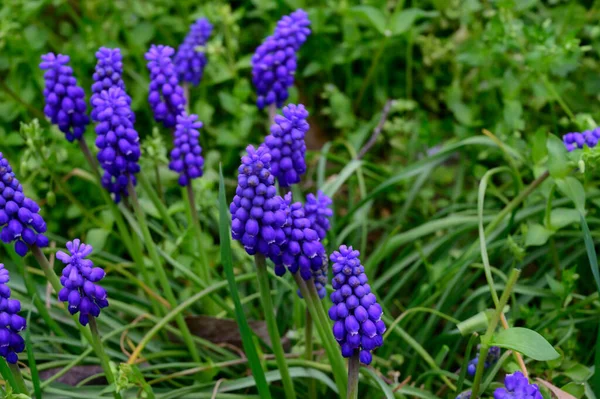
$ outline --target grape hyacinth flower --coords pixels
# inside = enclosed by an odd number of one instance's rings
[[[208,40],[212,32],[213,26],[206,18],[199,18],[191,25],[190,30],[184,41],[179,47],[175,56],[174,61],[175,66],[178,76],[180,82],[187,82],[193,85],[198,85],[202,77],[204,69],[207,63],[207,59],[205,53],[197,49],[204,46]]]
[[[14,173],[8,161],[0,151],[0,227],[3,227],[0,233],[0,239],[6,244],[14,242],[15,250],[18,255],[25,256],[29,250],[29,246],[36,245],[39,247],[44,247],[48,245],[48,240],[43,233],[46,233],[46,224],[44,220],[38,213],[40,209],[36,202],[24,195],[23,188]]]
[[[320,239],[324,240],[328,231],[330,230],[331,226],[330,219],[333,215],[333,210],[330,208],[333,202],[331,198],[319,190],[316,197],[314,194],[310,193],[306,196],[306,202],[304,206],[305,215],[310,220],[312,228],[317,231]]]
[[[275,115],[274,122],[270,129],[271,134],[266,137],[265,144],[269,149],[272,157],[271,164],[271,170],[279,182],[280,186],[286,187],[299,182],[301,177],[306,171],[305,153],[306,153],[305,135],[309,128],[309,124],[306,120],[308,113],[303,104],[297,105],[291,104],[283,108],[283,115]]]
[[[24,340],[18,333],[26,328],[26,320],[17,313],[21,310],[21,304],[19,300],[15,299],[10,299],[11,291],[7,284],[10,279],[9,273],[2,263],[0,263],[0,356],[4,357],[8,363],[16,364],[18,360],[18,353],[22,352],[26,346]]]
[[[367,365],[371,364],[372,358],[371,351],[383,345],[383,334],[386,330],[385,324],[381,318],[383,312],[375,296],[371,291],[366,274],[359,258],[360,252],[342,244],[338,250],[331,254],[330,259],[333,263],[332,269],[334,274],[332,285],[335,291],[330,295],[333,305],[329,310],[329,316],[334,322],[333,333],[341,347],[343,356],[348,358],[358,353],[360,362]]]
[[[582,149],[586,145],[590,148],[595,147],[600,139],[600,127],[592,130],[588,130],[581,133],[575,132],[568,133],[563,136],[563,141],[566,147],[569,152],[578,149]]]
[[[171,58],[174,53],[174,49],[168,46],[160,45],[152,45],[145,57],[148,61],[147,66],[150,73],[150,80],[148,100],[152,108],[155,120],[162,123],[167,128],[175,127],[176,122],[176,117],[184,111],[186,101],[183,89],[179,84],[176,70]]]
[[[191,180],[202,176],[203,172],[204,159],[201,154],[202,149],[199,143],[199,130],[204,125],[198,119],[198,115],[188,115],[184,113],[177,116],[177,123],[174,135],[174,147],[170,154],[170,159],[169,168],[174,171],[180,174],[178,181],[181,186],[186,186],[191,183]]]
[[[238,170],[238,185],[236,189],[236,193],[230,206],[230,210],[232,217],[232,235],[233,239],[240,241],[249,255],[261,254],[269,257],[278,256],[281,252],[281,246],[285,241],[286,237],[282,228],[286,222],[285,204],[282,198],[276,194],[275,179],[270,169],[271,156],[266,146],[261,146],[257,149],[250,145],[246,148],[247,154],[241,158],[242,163]]]
[[[93,104],[95,99],[99,96],[102,91],[107,90],[113,87],[117,87],[125,91],[125,85],[122,78],[123,70],[122,56],[119,48],[110,49],[112,48],[101,47],[96,53],[97,62],[95,67],[95,71],[93,77],[94,82],[91,87],[92,93],[90,103]],[[92,106],[91,119],[97,122],[97,109]],[[131,98],[126,94],[129,106],[131,104]],[[131,112],[130,116],[134,122],[135,113]]]
[[[87,108],[85,100],[85,93],[83,89],[77,85],[77,80],[73,75],[73,70],[68,64],[70,59],[69,56],[60,54],[56,55],[51,52],[41,56],[42,61],[39,66],[44,71],[45,88],[43,92],[45,100],[44,114],[64,133],[67,140],[71,142],[82,137],[86,127],[89,122],[89,118],[86,113]]]
[[[496,346],[491,346],[488,351],[484,364],[484,369],[488,369],[491,366],[497,362],[501,354],[501,349]],[[467,372],[470,376],[474,376],[476,372],[476,368],[478,363],[478,357],[476,357],[468,363]],[[479,345],[478,350],[479,352]]]
[[[528,379],[524,376],[522,372],[518,371],[505,377],[505,387],[497,388],[494,392],[494,399],[544,399],[537,384],[530,384]]]
[[[130,180],[136,186],[136,180],[135,176],[140,170],[138,162],[140,155],[139,137],[133,125],[133,113],[130,107],[128,97],[123,89],[116,87],[112,87],[108,91],[104,90],[94,99],[93,104],[96,111],[96,116],[99,122],[95,129],[97,134],[96,145],[99,150],[97,158],[105,172],[102,178],[102,184],[113,196],[114,201],[118,203],[122,196],[127,196],[127,187]]]
[[[281,276],[288,270],[293,274],[300,272],[301,277],[305,280],[310,280],[313,276],[313,272],[319,271],[323,266],[323,258],[325,256],[325,250],[319,239],[317,232],[311,228],[311,224],[309,219],[305,217],[303,205],[299,202],[292,203],[292,195],[289,191],[284,198],[284,207],[286,215],[286,220],[283,230],[286,238],[285,243],[281,248],[283,250],[279,256],[270,256],[275,265],[274,271],[276,275]]]
[[[297,66],[297,52],[310,33],[310,21],[307,14],[304,10],[298,9],[288,16],[284,16],[278,23],[273,35],[268,37],[257,49],[251,60],[252,68],[252,80],[257,92],[257,105],[260,110],[271,104],[281,107],[288,96],[288,88],[294,84],[294,76]]]
[[[68,303],[69,312],[73,315],[79,312],[79,321],[84,326],[88,324],[90,317],[98,317],[101,309],[107,307],[108,303],[106,291],[97,283],[104,278],[105,274],[103,268],[95,267],[92,261],[85,258],[93,252],[92,246],[83,243],[78,239],[67,242],[66,246],[70,254],[60,251],[55,256],[65,264],[60,281],[64,288],[62,288],[58,295],[60,301]]]

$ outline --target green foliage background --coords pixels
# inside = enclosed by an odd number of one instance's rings
[[[151,44],[179,45],[193,20],[204,15],[216,26],[206,50],[210,61],[200,86],[192,89],[190,110],[204,122],[201,141],[206,161],[205,176],[194,183],[209,258],[217,276],[224,280],[218,243],[217,171],[221,163],[230,199],[239,159],[245,145],[261,143],[267,128],[267,114],[255,108],[250,65],[251,55],[280,17],[301,6],[309,13],[313,32],[300,52],[296,82],[289,101],[304,103],[311,114],[307,174],[295,192],[297,198],[320,187],[335,198],[334,228],[327,241],[330,250],[344,242],[360,249],[368,274],[391,321],[400,316],[401,331],[392,329],[373,366],[392,389],[409,376],[411,381],[395,395],[443,396],[451,392],[439,376],[456,372],[463,364],[468,338],[462,337],[455,324],[493,306],[485,279],[478,240],[478,224],[486,226],[550,166],[552,176],[527,196],[487,234],[487,251],[499,292],[511,266],[523,269],[509,306],[510,324],[537,330],[562,354],[560,360],[527,363],[530,373],[580,397],[593,395],[589,384],[599,317],[598,294],[582,237],[579,214],[572,202],[583,201],[591,238],[598,238],[600,194],[593,150],[571,155],[547,137],[596,127],[600,116],[600,2],[588,0],[392,0],[350,1],[342,0],[140,1],[11,0],[0,5],[0,148],[24,183],[27,194],[39,200],[52,237],[60,248],[68,238],[80,237],[99,249],[96,260],[109,268],[132,270],[120,241],[109,233],[113,222],[78,146],[69,144],[43,117],[43,74],[38,67],[40,55],[50,51],[68,54],[79,83],[89,92],[97,49],[101,46],[122,48],[126,85],[133,100],[137,129],[143,141],[143,168],[156,188],[159,175],[166,203],[175,220],[185,226],[186,215],[176,176],[167,169],[167,150],[171,148],[170,133],[155,125],[147,101],[148,74],[143,56]],[[140,188],[140,197],[161,248],[183,266],[193,267],[194,235],[187,230],[180,238],[164,234],[158,210]],[[288,279],[274,283],[276,308],[294,310],[293,317],[278,316],[280,331],[288,331],[293,353],[302,351],[303,332],[297,327],[304,314]],[[34,312],[31,326],[33,343],[41,369],[57,360],[45,334],[43,321]],[[109,273],[110,296],[148,308],[143,296],[125,292],[123,286],[136,287],[121,273]],[[252,282],[239,285],[250,319],[263,319]],[[177,353],[157,360],[165,369],[141,369],[146,380],[178,370],[169,364],[190,361]],[[392,102],[381,133],[361,161],[356,158],[378,124],[386,102]],[[198,291],[198,287],[175,269],[172,276],[182,301]],[[490,168],[509,166],[490,177],[480,217],[477,212],[479,183]],[[216,369],[210,378],[240,379],[247,369],[242,365]],[[571,196],[559,184],[567,173],[583,182],[584,193]],[[63,180],[88,212],[106,222],[101,227],[66,197],[57,179]],[[236,273],[251,271],[253,266],[241,248],[234,246]],[[134,317],[115,309],[104,328],[117,326]],[[158,390],[174,389],[191,381],[186,376],[158,385]],[[128,358],[119,350],[118,336],[109,340],[115,362]],[[516,362],[507,357],[503,371],[517,370]],[[85,138],[93,148],[94,132],[90,125]],[[155,342],[154,352],[170,349],[164,342]],[[41,127],[22,125],[38,117]],[[256,393],[245,385],[238,393]],[[375,383],[365,387],[380,395]],[[0,260],[13,265],[6,254]],[[65,359],[77,357],[66,350]]]

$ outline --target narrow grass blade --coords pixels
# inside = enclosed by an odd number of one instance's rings
[[[30,328],[25,328],[25,341],[28,361],[28,365],[30,370],[32,385],[33,383],[34,392],[36,399],[41,399],[42,397],[39,375],[32,345],[30,335]],[[27,314],[27,324],[29,327],[30,323],[31,310]]]
[[[3,357],[0,357],[0,374],[4,380],[4,381],[8,382],[13,389],[14,392],[19,392],[19,389],[16,381],[8,365]]]
[[[248,358],[249,364],[261,398],[271,398],[271,396],[262,366],[252,339],[252,334],[244,313],[234,276],[233,265],[230,243],[229,213],[226,198],[222,169],[220,167],[219,176],[219,225],[221,256],[224,269],[226,273],[232,299],[234,303],[237,322],[239,327],[245,353]]]
[[[377,375],[373,369],[366,367],[362,367],[361,372],[369,377],[380,389],[385,396],[386,399],[395,399],[394,393],[387,383],[386,383]]]

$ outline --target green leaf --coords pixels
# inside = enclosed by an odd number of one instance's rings
[[[99,228],[94,228],[89,230],[86,236],[86,244],[90,245],[94,248],[94,252],[102,251],[105,245],[109,232],[103,229]]]
[[[328,181],[323,185],[321,189],[324,193],[330,197],[333,197],[347,179],[362,165],[362,161],[358,160],[353,160],[347,164],[341,172],[337,175],[335,179]]]
[[[231,298],[235,306],[235,313],[244,348],[260,397],[270,399],[271,395],[267,383],[264,371],[252,339],[253,335],[246,318],[237,287],[234,274],[230,239],[230,232],[229,219],[230,221],[229,207],[227,203],[222,169],[220,166],[219,171],[219,229],[222,264],[226,274],[230,290]]]
[[[577,363],[564,371],[564,374],[572,380],[576,382],[586,382],[593,373],[590,368],[578,363]]]
[[[395,399],[394,393],[388,384],[381,379],[371,368],[361,367],[361,372],[368,375],[373,382],[380,388],[386,399]]]
[[[546,145],[548,152],[548,160],[547,162],[550,175],[556,179],[564,178],[569,174],[572,168],[569,164],[567,156],[567,151],[563,142],[557,137],[553,135],[549,135]]]
[[[32,344],[30,334],[30,328],[25,328],[25,339],[26,349],[31,378],[34,390],[34,394],[36,399],[42,399],[42,394],[39,375]],[[27,325],[30,325],[31,309],[30,309],[27,315]]]
[[[491,345],[516,351],[535,360],[542,361],[554,360],[560,356],[558,352],[541,335],[534,331],[526,328],[518,327],[515,327],[499,331],[492,339]]]
[[[573,177],[569,177],[554,179],[556,180],[556,184],[560,191],[566,196],[574,203],[575,207],[579,212],[583,213],[585,209],[585,191],[583,186],[580,181]]]
[[[585,388],[584,384],[572,382],[570,382],[562,387],[561,388],[562,390],[574,396],[579,399],[579,398],[583,398],[585,393]]]
[[[410,8],[392,15],[390,23],[390,28],[392,35],[399,35],[409,30],[414,24],[417,19],[423,17],[434,17],[440,14],[434,11],[430,12],[427,12],[421,9],[414,8]]]
[[[460,332],[462,336],[466,336],[470,335],[474,332],[481,331],[485,330],[489,322],[489,320],[496,311],[492,309],[486,309],[463,321],[457,324],[457,327]]]
[[[580,218],[578,211],[574,209],[564,208],[556,208],[551,211],[550,220],[551,226],[545,226],[554,230],[558,230],[566,226],[579,222]]]
[[[541,225],[536,223],[528,226],[527,234],[525,240],[525,246],[540,246],[545,244],[553,233],[554,232],[550,230]]]
[[[372,6],[361,5],[350,8],[350,12],[353,17],[359,21],[365,22],[376,30],[383,35],[385,34],[386,22],[386,17],[383,12],[379,9]]]

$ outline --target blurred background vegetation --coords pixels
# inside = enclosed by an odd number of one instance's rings
[[[310,113],[308,171],[298,191],[306,192],[325,187],[335,194],[335,221],[328,248],[347,243],[361,249],[372,281],[392,319],[413,307],[433,307],[462,321],[491,305],[477,250],[466,250],[477,237],[477,191],[481,178],[492,167],[508,164],[521,175],[515,184],[510,176],[497,175],[490,180],[483,217],[486,224],[529,182],[546,168],[546,137],[596,127],[600,116],[600,1],[585,0],[279,0],[199,1],[124,0],[120,1],[10,0],[0,5],[0,149],[16,169],[29,195],[40,200],[53,238],[80,237],[117,256],[124,248],[64,197],[56,178],[63,179],[88,210],[111,221],[101,198],[90,189],[93,180],[78,146],[68,144],[61,133],[43,118],[43,75],[38,66],[41,54],[51,51],[69,55],[77,80],[89,92],[98,47],[120,47],[124,56],[124,78],[136,115],[136,127],[142,139],[144,169],[154,178],[159,175],[170,212],[183,220],[185,214],[175,175],[167,169],[167,150],[172,146],[169,132],[154,123],[147,101],[148,76],[144,56],[151,43],[178,47],[194,19],[205,16],[216,26],[206,49],[209,61],[202,83],[191,91],[191,109],[204,123],[201,141],[206,160],[205,176],[194,184],[210,249],[218,260],[216,191],[218,168],[222,162],[230,199],[240,155],[247,144],[260,144],[267,129],[267,113],[256,108],[249,61],[258,44],[273,31],[277,19],[297,8],[305,8],[312,22],[312,34],[300,51],[296,81],[289,101],[304,103]],[[513,264],[525,269],[512,310],[512,322],[538,330],[565,355],[560,363],[532,365],[533,372],[561,386],[574,384],[570,392],[581,398],[592,360],[598,317],[598,300],[582,243],[577,215],[551,184],[545,184],[489,236],[490,259],[500,277]],[[413,312],[401,324],[444,370],[454,371],[460,367],[466,342],[448,321],[427,313]],[[431,368],[402,338],[391,335],[375,363],[392,380],[411,376],[434,394],[440,387],[434,376],[418,376]],[[589,222],[595,237],[598,233],[600,197],[593,163],[587,163],[585,177]],[[381,120],[383,128],[360,162],[358,156]],[[160,227],[158,212],[142,193],[142,205]],[[41,129],[20,128],[34,118],[40,119]],[[294,300],[292,290],[280,296],[278,305]],[[92,148],[95,134],[91,125],[85,137]],[[49,160],[50,169],[39,161],[38,150]],[[293,322],[280,316],[283,330]],[[167,251],[182,243],[163,243]],[[583,299],[585,306],[569,308]],[[252,269],[248,261],[239,267]],[[251,312],[260,319],[260,309]]]

